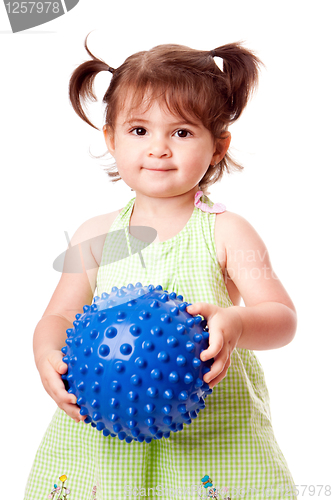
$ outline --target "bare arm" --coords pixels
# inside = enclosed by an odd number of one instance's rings
[[[67,337],[66,330],[74,325],[66,318],[56,314],[51,315],[44,315],[37,325],[34,333],[33,346],[35,362],[38,369],[38,363],[43,354],[47,351],[52,350],[61,350],[61,348],[65,346],[65,342]]]
[[[229,229],[229,236],[226,249],[228,274],[234,282],[244,301],[246,307],[234,306],[242,321],[242,332],[237,347],[258,350],[273,349],[281,347],[291,342],[295,334],[297,322],[295,307],[285,289],[275,273],[272,267],[266,246],[254,228],[244,219],[234,214],[227,214],[231,216],[227,222],[235,229]]]
[[[230,365],[231,354],[236,347],[255,350],[274,349],[288,344],[294,337],[297,323],[295,307],[283,286],[272,269],[267,249],[259,236],[251,225],[244,219],[234,214],[227,212],[224,219],[220,219],[224,234],[225,247],[219,251],[224,252],[228,274],[240,293],[244,301],[245,307],[233,306],[225,309],[211,304],[196,303],[186,309],[192,314],[202,314],[207,320],[210,334],[209,343],[209,348],[200,355],[202,360],[215,358],[210,372],[205,375],[204,379],[212,387],[224,378]]]
[[[65,343],[67,337],[66,330],[73,327],[73,323],[76,314],[81,313],[84,305],[91,304],[95,288],[99,262],[95,260],[96,252],[92,251],[90,240],[96,236],[96,231],[101,234],[108,232],[109,226],[118,213],[115,212],[105,219],[107,226],[99,227],[100,218],[91,219],[82,225],[76,232],[71,241],[71,246],[80,245],[80,259],[83,270],[80,274],[71,272],[73,255],[67,250],[64,266],[64,271],[49,303],[41,319],[37,325],[34,333],[33,346],[36,365],[41,377],[44,388],[57,404],[62,409],[77,422],[86,418],[79,414],[79,408],[76,404],[76,397],[66,392],[61,376],[66,373],[68,367],[62,360],[63,355],[61,350]]]

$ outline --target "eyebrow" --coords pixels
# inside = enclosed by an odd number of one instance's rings
[[[123,126],[127,125],[131,125],[137,123],[137,122],[145,124],[147,124],[152,123],[148,120],[144,119],[140,117],[135,117],[134,115],[134,117],[124,121],[122,124]],[[169,126],[174,127],[184,125],[190,125],[190,126],[199,128],[200,127],[200,123],[198,123],[192,122],[188,120],[182,120],[184,121],[179,121],[170,123]]]
[[[148,120],[143,119],[139,117],[135,117],[124,121],[122,124],[122,125],[133,124],[134,122],[149,123]]]

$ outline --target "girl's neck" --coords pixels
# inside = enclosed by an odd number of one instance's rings
[[[195,193],[199,190],[198,185],[190,191],[181,195],[167,198],[156,197],[152,197],[136,192],[136,196],[133,211],[136,217],[141,219],[168,219],[177,217],[182,213],[193,210]]]

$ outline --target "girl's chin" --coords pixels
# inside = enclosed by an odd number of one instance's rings
[[[146,194],[154,193],[158,193],[162,194],[169,191],[171,195],[176,191],[176,187],[174,183],[167,181],[166,177],[163,173],[160,177],[158,172],[151,175],[156,178],[151,182],[148,178],[143,182],[136,185],[136,190]],[[157,181],[157,176],[159,178]]]

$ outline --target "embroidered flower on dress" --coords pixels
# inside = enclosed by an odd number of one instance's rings
[[[218,493],[216,489],[217,488],[210,488],[208,491],[208,497],[211,498],[216,498],[214,499],[218,498]]]
[[[202,485],[205,489],[209,488],[206,493],[208,498],[218,499],[219,497],[219,491],[217,488],[213,487],[212,480],[209,476],[210,475],[206,475],[201,479]],[[226,494],[228,492],[228,488],[227,487],[223,487],[221,492]],[[223,494],[223,500],[231,500],[230,496],[226,497],[225,498]]]
[[[54,488],[51,492],[47,497],[48,499],[61,500],[67,500],[68,495],[70,494],[70,490],[69,488],[65,488],[64,484],[67,479],[67,475],[63,475],[59,477],[59,478],[62,483],[62,486],[57,486],[57,484],[54,484]],[[58,497],[55,495],[59,493]]]

